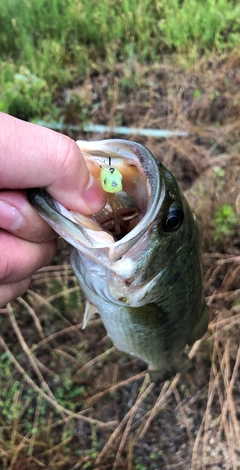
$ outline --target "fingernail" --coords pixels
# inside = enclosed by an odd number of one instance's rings
[[[5,202],[0,200],[0,227],[5,230],[13,232],[19,229],[23,222],[23,218],[20,212],[16,208],[9,204]]]
[[[99,212],[104,206],[106,202],[106,194],[101,187],[98,181],[91,175],[90,176],[90,181],[88,187],[85,191],[84,196],[84,198],[87,204],[93,213],[95,212]]]

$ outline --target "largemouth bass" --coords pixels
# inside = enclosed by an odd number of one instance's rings
[[[148,369],[153,380],[164,380],[179,372],[184,372],[190,368],[191,363],[184,351],[186,345],[191,345],[205,333],[208,323],[208,314],[203,298],[203,287],[199,232],[193,214],[174,177],[163,165],[154,158],[148,149],[137,143],[121,140],[105,140],[92,142],[82,141],[77,142],[85,158],[91,173],[97,178],[111,159],[111,166],[117,169],[122,176],[122,191],[108,195],[108,202],[101,212],[90,217],[69,211],[56,201],[42,189],[35,189],[30,191],[29,199],[38,212],[53,228],[59,234],[75,248],[71,256],[71,262],[81,287],[88,299],[84,317],[84,328],[94,313],[99,313],[109,336],[117,349],[133,357],[137,357],[148,364]]]

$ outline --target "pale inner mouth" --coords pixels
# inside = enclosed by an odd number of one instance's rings
[[[107,202],[103,210],[93,217],[102,230],[111,234],[115,241],[119,241],[135,227],[141,220],[146,213],[148,208],[150,187],[140,165],[128,160],[113,158],[111,163],[122,173],[122,191],[114,193],[107,193]],[[96,179],[99,177],[100,169],[99,164],[92,160],[88,163],[90,171]]]

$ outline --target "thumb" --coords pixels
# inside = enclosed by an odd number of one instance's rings
[[[99,183],[90,174],[83,156],[77,144],[70,138],[46,128],[22,121],[0,112],[0,189],[24,189],[36,187],[44,187],[53,197],[67,208],[74,211],[90,214],[100,211],[104,205],[106,196]]]

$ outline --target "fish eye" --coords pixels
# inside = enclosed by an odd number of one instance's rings
[[[171,233],[178,230],[181,226],[183,222],[184,218],[184,213],[181,209],[176,207],[171,207],[173,208],[170,208],[168,213],[164,216],[160,224],[161,228],[164,233]]]

